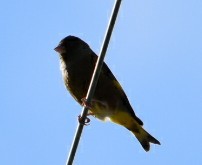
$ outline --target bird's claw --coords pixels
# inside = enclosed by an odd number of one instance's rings
[[[87,116],[84,120],[81,116],[80,114],[78,117],[78,119],[79,123],[86,126],[91,124],[89,124],[90,122],[90,120]]]

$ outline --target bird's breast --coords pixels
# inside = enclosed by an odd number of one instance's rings
[[[60,67],[62,74],[63,79],[66,87],[70,93],[75,99],[75,100],[81,104],[81,99],[85,97],[86,97],[87,90],[90,82],[90,77],[91,71],[90,74],[88,72],[90,71],[85,69],[87,68],[82,68],[83,65],[79,65],[78,63],[74,63],[68,64],[61,60],[60,65]]]
[[[63,79],[68,79],[68,76],[67,67],[64,61],[62,60],[60,60],[60,71],[61,69]]]

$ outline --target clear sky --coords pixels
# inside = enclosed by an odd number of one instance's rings
[[[124,0],[122,5],[105,60],[122,85],[136,113],[144,122],[144,127],[163,144],[159,146],[152,145],[150,152],[146,153],[130,132],[124,128],[114,124],[101,122],[92,117],[90,126],[85,127],[75,160],[76,165],[122,165],[149,164],[162,165],[179,164],[188,165],[192,164],[197,165],[202,165],[201,149],[202,145],[202,125],[201,121],[202,111],[202,0],[132,0],[128,1]],[[77,116],[81,113],[81,108],[71,97],[64,87],[59,67],[59,59],[57,53],[53,50],[60,40],[68,35],[75,35],[86,41],[97,54],[99,52],[114,1],[114,0],[97,1],[93,0],[61,0],[57,1],[39,0],[8,0],[0,2],[0,18],[1,22],[0,31],[0,48],[1,52],[0,71],[0,165],[61,165],[65,164],[77,124]]]

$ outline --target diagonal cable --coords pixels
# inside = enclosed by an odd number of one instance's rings
[[[93,74],[89,87],[86,98],[86,105],[89,105],[91,101],[95,91],[99,77],[102,67],[104,59],[107,49],[110,39],[113,29],[118,13],[120,7],[121,1],[122,0],[116,0],[112,12],[109,22],[107,30],[105,36],[104,41],[101,48],[100,55],[98,58]],[[78,124],[77,128],[72,144],[67,161],[66,165],[72,165],[75,155],[79,142],[82,132],[84,125],[85,124],[80,124],[85,122],[88,111],[88,109],[85,105],[82,109],[81,118],[81,123]]]

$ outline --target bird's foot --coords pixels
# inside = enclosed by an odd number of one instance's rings
[[[80,114],[78,117],[78,119],[79,123],[86,126],[91,124],[89,124],[90,122],[90,120],[87,116],[84,120],[81,116]]]
[[[82,107],[83,106],[90,110],[91,108],[92,110],[92,107],[90,103],[87,103],[87,99],[85,97],[81,99],[82,103]]]

